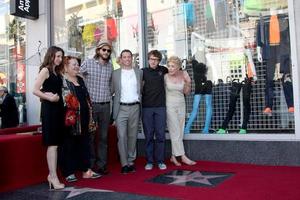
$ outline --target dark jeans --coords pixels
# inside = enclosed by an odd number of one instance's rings
[[[224,121],[223,120],[222,128],[225,129],[229,126],[228,125],[234,114],[236,109],[236,103],[240,95],[240,92],[242,88],[243,98],[243,114],[244,112],[242,127],[240,128],[245,129],[247,129],[247,125],[250,117],[251,111],[250,96],[251,98],[252,88],[251,81],[249,80],[244,80],[246,81],[241,83],[233,82],[232,85],[231,89],[230,98],[229,109],[226,115],[226,117]]]
[[[284,92],[285,98],[288,108],[290,107],[294,107],[293,92],[293,88],[291,75],[289,74],[284,74],[281,81],[282,81],[283,90]]]
[[[145,147],[146,151],[146,158],[148,163],[154,163],[154,158],[158,163],[164,161],[165,141],[166,118],[166,107],[151,107],[146,108],[142,108],[142,114],[143,130],[145,135],[146,143]],[[154,134],[155,136],[155,141],[154,138]]]
[[[63,176],[67,177],[68,176],[75,173],[76,170],[83,171],[81,172],[85,172],[91,167],[90,164],[90,139],[89,135],[84,135],[74,136],[69,134],[65,134],[63,145],[59,147],[59,161],[61,169]]]
[[[107,160],[108,138],[108,131],[110,120],[110,103],[102,105],[100,104],[94,104],[93,102],[93,116],[94,120],[98,126],[97,130],[96,130],[95,134],[91,134],[91,165],[92,167],[101,168],[106,168],[107,164]]]
[[[270,50],[271,55],[274,55],[274,57],[270,57],[267,61],[266,76],[265,97],[265,107],[273,108],[274,90],[274,80],[275,67],[276,63],[280,62],[276,56],[279,52],[278,53],[278,49],[275,45],[273,48],[271,45]],[[293,88],[291,80],[291,77],[290,79],[286,78],[290,75],[287,73],[285,73],[281,81],[286,101],[288,107],[292,107],[294,106],[293,101]],[[280,66],[281,70],[287,68],[287,66]],[[289,65],[289,61],[285,63]],[[282,65],[285,62],[281,62]],[[285,72],[287,71],[286,69]]]

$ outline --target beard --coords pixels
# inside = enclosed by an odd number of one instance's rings
[[[109,61],[110,59],[110,55],[104,55],[100,53],[98,53],[98,58],[100,58],[105,61]]]

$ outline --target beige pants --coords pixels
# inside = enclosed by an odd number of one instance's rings
[[[171,140],[172,151],[172,155],[177,156],[181,156],[185,154],[183,143],[184,128],[185,122],[185,104],[181,103],[183,104],[174,105],[170,104],[167,105],[167,122],[169,133]]]

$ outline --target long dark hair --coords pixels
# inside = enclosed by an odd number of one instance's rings
[[[49,47],[45,55],[42,65],[40,67],[40,71],[45,67],[47,67],[51,73],[53,69],[52,70],[53,63],[54,65],[55,54],[60,51],[61,53],[62,51],[62,59],[64,56],[64,52],[62,48],[56,46],[53,46]],[[60,65],[55,67],[55,71],[57,74],[61,74],[63,70],[64,66],[62,61]]]

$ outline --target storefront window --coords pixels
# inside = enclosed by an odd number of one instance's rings
[[[64,49],[68,55],[72,55],[77,56],[83,59],[94,56],[96,44],[102,39],[106,39],[112,42],[114,51],[113,59],[114,67],[119,67],[116,63],[116,58],[122,49],[130,49],[134,55],[137,55],[138,49],[138,31],[137,5],[129,0],[92,0],[94,1],[86,0],[53,0],[54,6],[53,12],[54,20],[54,43]]]
[[[26,87],[26,80],[25,47],[26,43],[25,28],[25,21],[24,19],[12,16],[9,13],[9,1],[5,0],[0,0],[0,86],[4,86],[8,88],[9,93],[14,96],[18,108],[19,114],[19,120],[20,124],[26,123],[26,101],[25,97]]]
[[[294,110],[290,45],[288,4],[287,0],[162,0],[155,3],[148,0],[147,5],[148,50],[158,49],[163,55],[162,65],[166,65],[166,59],[172,55],[178,55],[184,62],[184,67],[192,78],[192,94],[186,97],[186,121],[185,132],[190,133],[214,133],[262,133],[294,133]]]
[[[192,78],[192,94],[186,97],[186,132],[195,133],[201,133],[208,129],[210,133],[246,133],[294,133],[294,110],[290,48],[288,4],[286,0],[162,0],[154,2],[147,0],[147,40],[148,50],[157,49],[162,53],[163,57],[161,64],[166,65],[167,58],[172,55],[178,55],[184,62],[184,67]],[[68,55],[74,55],[83,59],[93,56],[96,44],[102,39],[108,39],[113,43],[114,51],[113,59],[114,67],[119,67],[116,63],[116,58],[122,49],[130,49],[134,54],[136,64],[138,64],[138,43],[140,39],[137,12],[137,4],[129,0],[63,0],[53,0],[53,18],[54,23],[53,36],[54,44],[62,47]]]

